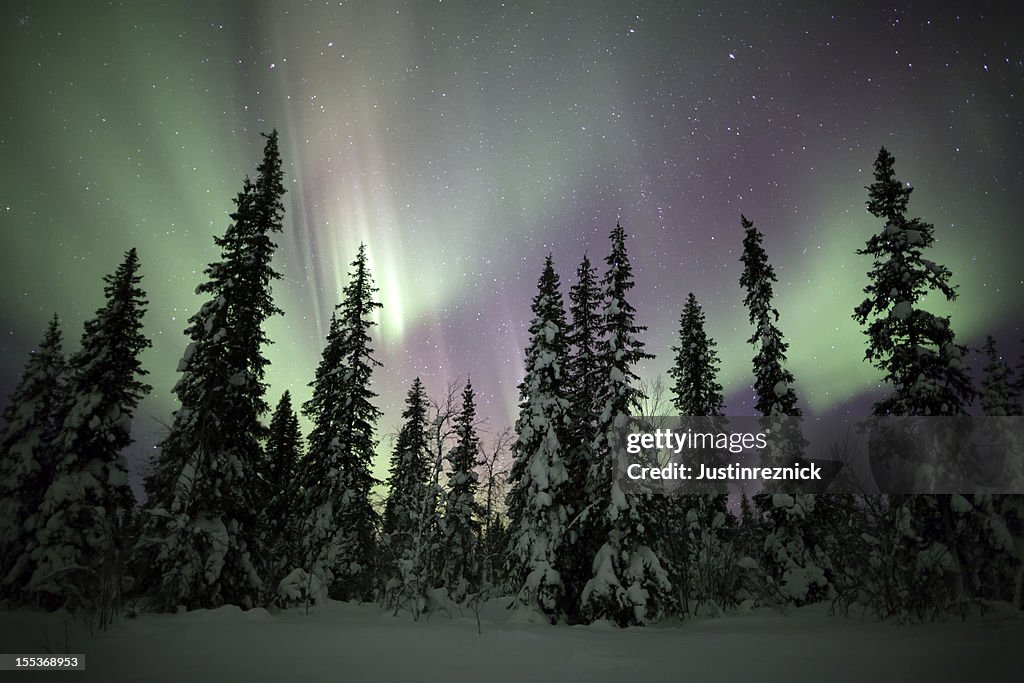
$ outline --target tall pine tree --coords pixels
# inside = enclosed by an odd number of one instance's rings
[[[381,412],[372,402],[376,395],[370,388],[374,368],[382,364],[372,356],[370,332],[375,325],[373,312],[383,306],[373,298],[376,291],[368,265],[365,245],[361,243],[340,303],[332,320],[326,346],[312,386],[314,396],[303,406],[303,412],[313,423],[303,478],[305,527],[302,536],[305,570],[328,588],[332,597],[345,600],[362,600],[370,597],[374,577],[376,513],[371,505],[370,491],[377,482],[372,475],[372,464],[376,448],[375,431]]]
[[[104,278],[106,302],[85,325],[80,349],[69,361],[70,375],[66,413],[55,443],[59,453],[55,477],[42,502],[32,557],[36,564],[29,587],[42,602],[52,606],[90,603],[101,608],[101,620],[109,616],[120,600],[123,586],[123,573],[136,501],[128,482],[128,467],[122,452],[132,443],[131,422],[138,403],[151,388],[139,379],[147,374],[138,357],[152,343],[142,334],[142,319],[148,303],[140,286],[138,253],[132,248],[114,273]]]
[[[475,469],[480,463],[480,446],[475,424],[476,420],[475,396],[471,383],[468,379],[462,395],[462,408],[455,421],[456,444],[447,456],[450,469],[446,492],[442,534],[446,557],[443,574],[449,597],[456,602],[462,602],[478,590],[481,568],[478,549],[480,532],[480,506],[476,499],[478,479]]]
[[[32,545],[36,530],[42,521],[39,514],[46,492],[53,480],[58,458],[55,440],[61,426],[66,400],[66,364],[62,348],[62,337],[59,320],[55,314],[49,324],[39,347],[31,353],[18,384],[10,396],[8,405],[4,412],[4,429],[0,436],[0,595],[16,601],[26,598],[21,594],[35,565],[26,550]]]
[[[797,406],[797,398],[792,386],[795,377],[785,367],[788,345],[776,324],[780,315],[773,305],[773,286],[777,279],[763,246],[763,235],[746,217],[741,215],[741,223],[745,233],[741,261],[745,267],[740,279],[740,284],[746,291],[744,303],[748,310],[749,320],[755,329],[748,342],[756,347],[757,352],[752,361],[755,375],[755,409],[764,416],[775,415],[797,416],[801,414]]]
[[[745,233],[741,258],[744,268],[739,283],[746,292],[744,301],[754,332],[747,342],[755,347],[756,353],[752,361],[754,375],[755,409],[766,419],[765,426],[774,435],[772,446],[762,454],[772,463],[786,464],[791,460],[800,458],[806,443],[801,433],[798,421],[784,418],[800,417],[801,412],[797,405],[797,397],[793,387],[794,377],[786,367],[788,345],[777,325],[779,314],[773,303],[776,275],[763,246],[763,235],[746,217],[741,215],[741,223]]]
[[[261,520],[267,551],[268,574],[274,587],[285,573],[297,564],[298,558],[296,518],[300,512],[300,472],[303,450],[302,438],[297,415],[293,407],[290,391],[284,391],[273,412],[266,441],[265,456],[260,464],[259,473],[263,504]]]
[[[705,330],[705,314],[693,293],[689,293],[680,319],[679,346],[671,347],[675,354],[675,362],[669,373],[673,380],[673,405],[681,416],[721,416],[724,405],[722,387],[717,380],[719,361],[714,340],[708,336]]]
[[[421,381],[417,376],[407,395],[402,417],[405,421],[400,429],[391,458],[387,486],[389,491],[383,517],[383,542],[386,538],[385,552],[388,560],[385,570],[388,577],[385,593],[385,605],[398,607],[413,599],[420,606],[428,588],[424,574],[428,537],[433,525],[434,507],[428,489],[432,466],[428,440],[428,399]]]
[[[934,292],[951,302],[957,297],[950,269],[924,257],[925,250],[935,246],[934,225],[907,215],[911,187],[895,178],[894,157],[882,146],[874,163],[874,182],[868,186],[867,212],[886,223],[857,253],[872,258],[864,300],[854,309],[853,318],[864,326],[868,342],[864,358],[880,370],[891,389],[890,395],[874,404],[875,416],[964,416],[975,394],[963,358],[965,348],[957,344],[948,317],[938,316],[921,307],[924,297]],[[965,516],[954,509],[950,495],[899,497],[893,501],[895,513],[903,518],[905,527],[893,542],[906,557],[952,557],[953,571],[938,564],[918,561],[903,574],[904,586],[900,600],[906,610],[913,604],[945,605],[972,590],[967,579],[972,571],[956,530]],[[955,585],[950,588],[949,573],[955,577]]]
[[[718,589],[731,568],[721,565],[729,549],[723,537],[724,526],[728,516],[726,494],[718,487],[709,487],[702,495],[675,496],[666,501],[662,538],[667,567],[678,592],[684,613],[690,611],[690,598],[694,599],[696,608],[712,600],[721,606],[724,598]],[[676,357],[669,373],[674,381],[672,388],[673,404],[679,415],[700,419],[700,432],[720,433],[727,431],[722,415],[724,400],[721,386],[717,380],[719,362],[715,341],[706,333],[704,312],[693,293],[689,293],[680,320],[679,345],[671,347]],[[705,467],[717,467],[725,464],[725,452],[708,449],[693,453]],[[687,466],[695,467],[698,461],[690,461]]]
[[[646,329],[635,322],[635,310],[626,297],[633,286],[632,270],[625,245],[625,231],[618,223],[611,234],[612,249],[606,260],[608,268],[603,281],[602,337],[599,347],[598,370],[601,375],[595,442],[586,484],[587,494],[593,505],[585,520],[601,543],[592,562],[592,574],[581,595],[581,613],[586,620],[606,619],[621,625],[641,624],[659,617],[668,606],[670,585],[667,575],[654,551],[657,510],[656,501],[647,495],[625,496],[615,478],[616,456],[611,439],[614,430],[628,423],[633,412],[640,413],[640,402],[644,398],[634,367],[652,356],[644,351],[644,345],[638,336]]]
[[[588,498],[586,484],[598,428],[597,419],[600,414],[599,399],[603,392],[602,374],[599,369],[599,344],[602,334],[603,291],[598,280],[596,271],[585,254],[569,293],[571,321],[566,336],[569,350],[565,365],[565,391],[569,402],[568,413],[569,427],[564,452],[567,482],[563,493],[570,519],[563,537],[561,570],[565,595],[565,611],[571,623],[580,620],[580,594],[591,575],[593,559],[603,543],[603,523],[596,523],[600,515],[591,513],[594,503]]]
[[[565,460],[569,442],[567,419],[569,403],[566,397],[565,368],[567,355],[566,322],[559,280],[550,255],[546,259],[532,307],[534,317],[529,329],[530,341],[526,351],[526,374],[520,386],[519,417],[516,424],[516,440],[513,446],[516,478],[511,480],[512,497],[518,500],[517,516],[510,524],[510,565],[519,569],[519,576],[514,587],[518,604],[529,611],[541,613],[554,622],[565,607],[562,547],[569,514],[567,491],[569,483]]]
[[[408,535],[414,526],[429,475],[430,465],[427,438],[427,397],[421,380],[417,376],[406,397],[406,406],[401,415],[405,421],[400,429],[391,458],[387,483],[388,493],[383,519],[382,532],[391,537],[392,546]]]
[[[927,293],[936,292],[951,302],[957,297],[949,269],[924,257],[924,252],[935,244],[934,226],[917,218],[907,217],[908,201],[913,189],[895,178],[893,157],[883,146],[874,164],[874,182],[869,187],[868,212],[885,222],[883,229],[870,237],[858,254],[872,257],[872,266],[868,273],[869,283],[863,290],[868,295],[855,309],[853,318],[865,326],[868,343],[865,358],[882,371],[893,393],[874,404],[875,415],[918,416],[964,415],[973,397],[972,385],[963,360],[964,348],[957,344],[948,317],[938,316],[920,307]]]
[[[1024,517],[1024,498],[1018,495],[976,494],[957,496],[956,506],[951,500],[950,511],[957,513],[956,545],[968,577],[971,592],[995,599],[1012,599],[1018,571],[1024,576],[1024,544],[1014,540],[1012,530],[1016,530],[1018,537],[1024,534],[1020,522]],[[983,350],[986,360],[982,374],[979,395],[983,414],[988,417],[1020,417],[1024,412],[1013,395],[1013,372],[997,350],[994,337],[988,334]],[[1009,421],[996,419],[982,422],[984,429],[998,442],[1009,443]],[[1011,454],[1014,449],[1003,449],[1007,453],[1002,470],[1008,477],[1020,476],[1024,468]]]
[[[773,303],[776,275],[763,246],[763,234],[743,215],[740,221],[745,232],[741,262],[745,266],[739,282],[746,292],[744,300],[754,332],[748,341],[758,349],[753,359],[755,407],[764,418],[764,428],[770,432],[770,448],[765,451],[770,464],[786,465],[800,458],[806,445],[798,421],[791,419],[800,416],[792,373],[785,368],[787,345],[777,325],[779,314]],[[764,561],[783,598],[798,604],[819,600],[827,595],[829,584],[826,574],[828,562],[817,538],[813,517],[816,500],[812,494],[793,494],[755,494],[755,503],[762,512],[762,520],[768,532],[764,547]]]
[[[206,267],[207,280],[196,291],[210,298],[191,319],[186,333],[190,340],[178,367],[181,377],[173,389],[180,403],[146,482],[148,516],[140,549],[141,559],[152,571],[147,584],[156,605],[169,610],[179,604],[194,608],[234,604],[250,608],[261,598],[264,551],[260,527],[258,471],[263,455],[261,441],[266,432],[259,419],[267,412],[264,376],[268,362],[261,349],[270,342],[262,327],[270,316],[282,313],[272,300],[270,284],[281,276],[270,265],[274,250],[272,235],[281,231],[284,210],[281,162],[275,131],[267,135],[256,182],[245,179],[225,235],[214,239],[221,252],[221,260]]]
[[[984,367],[980,391],[980,401],[985,416],[1018,416],[1022,415],[1021,406],[1016,402],[1012,389],[1013,380],[1012,372],[1007,364],[998,353],[994,337],[988,334],[983,351],[987,361]]]

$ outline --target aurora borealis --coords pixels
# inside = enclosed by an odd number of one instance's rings
[[[632,294],[653,360],[642,372],[648,378],[666,373],[684,297],[692,290],[701,302],[720,352],[730,411],[749,412],[750,334],[738,284],[742,210],[760,228],[780,279],[775,295],[802,406],[811,415],[843,410],[877,389],[877,374],[863,361],[864,337],[851,316],[870,264],[854,252],[879,226],[863,207],[873,159],[882,144],[894,152],[897,173],[915,187],[909,211],[936,225],[934,259],[952,268],[960,299],[935,309],[951,315],[960,342],[977,347],[990,331],[1015,361],[1024,328],[1019,205],[1024,187],[1024,52],[1011,7],[978,2],[957,9],[851,3],[767,4],[421,2],[6,3],[0,13],[0,59],[5,105],[0,121],[0,346],[4,397],[54,311],[64,319],[66,345],[74,349],[83,323],[101,303],[103,277],[132,245],[138,248],[150,304],[145,327],[155,346],[142,357],[154,388],[136,423],[136,458],[150,448],[174,406],[170,390],[204,266],[218,257],[211,237],[222,232],[245,173],[253,174],[262,149],[261,130],[279,129],[286,176],[286,226],[274,264],[285,274],[274,295],[286,314],[270,324],[270,402],[286,389],[305,400],[329,319],[360,241],[366,241],[383,308],[375,348],[384,366],[375,376],[384,437],[395,429],[403,395],[418,374],[433,395],[470,373],[493,432],[513,423],[531,300],[545,255],[552,252],[566,291],[584,251],[601,266],[617,219],[628,231],[637,284]]]

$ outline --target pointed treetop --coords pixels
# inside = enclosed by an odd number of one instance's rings
[[[61,352],[62,340],[62,331],[59,317],[55,312],[48,324],[38,351],[41,353],[46,353]]]
[[[892,222],[898,222],[905,214],[912,188],[898,181],[895,177],[894,168],[894,157],[882,146],[874,163],[874,172],[875,182],[865,188],[869,190],[869,198],[867,202],[867,209],[871,214]]]
[[[612,245],[611,250],[605,261],[608,267],[604,281],[619,298],[634,286],[632,279],[632,268],[625,244],[626,233],[619,222],[610,234]]]
[[[717,382],[718,360],[715,341],[708,336],[705,330],[705,315],[692,291],[688,296],[680,318],[679,345],[671,347],[675,354],[675,363],[669,372],[675,381],[673,388],[675,408],[683,415],[696,416],[720,416],[724,402],[721,385]]]
[[[468,377],[462,396],[462,409],[456,420],[456,430],[460,439],[460,444],[453,452],[467,451],[463,455],[465,469],[471,469],[476,463],[476,457],[477,439],[475,431],[476,412],[475,399],[475,393],[470,379]],[[457,456],[453,461],[458,460]]]
[[[741,223],[746,232],[743,242],[743,251],[740,260],[745,267],[740,279],[740,284],[747,292],[743,303],[748,309],[750,323],[759,326],[768,316],[777,321],[779,317],[778,311],[771,306],[774,295],[773,284],[777,279],[774,268],[769,261],[762,243],[763,235],[750,220],[741,214]]]
[[[280,397],[278,405],[280,410],[290,410],[291,406],[291,396],[289,390],[285,390]]]
[[[260,222],[265,225],[267,230],[271,232],[280,232],[282,228],[282,221],[284,210],[281,198],[287,191],[283,185],[283,177],[282,164],[278,146],[278,131],[274,129],[269,133],[260,133],[266,140],[264,148],[264,157],[257,169],[258,174],[255,186],[256,193],[260,198]],[[247,187],[252,185],[251,181],[247,178],[245,183]]]

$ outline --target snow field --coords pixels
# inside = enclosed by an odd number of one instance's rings
[[[830,616],[823,604],[781,612],[761,610],[715,619],[670,622],[643,628],[620,629],[605,623],[577,627],[524,623],[510,617],[507,598],[484,605],[479,634],[473,612],[450,616],[438,613],[416,623],[404,613],[394,616],[371,604],[358,605],[332,602],[307,615],[296,609],[274,613],[261,609],[246,611],[231,607],[177,614],[144,614],[134,619],[121,618],[107,631],[90,636],[80,624],[71,624],[67,641],[71,651],[86,653],[86,673],[35,674],[31,680],[120,681],[368,681],[522,682],[729,681],[914,682],[1020,680],[1019,647],[1024,641],[1024,614],[999,604],[986,614],[917,626]],[[25,653],[62,652],[66,615],[24,611],[0,612],[0,650]]]

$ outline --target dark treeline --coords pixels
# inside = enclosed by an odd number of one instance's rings
[[[433,398],[419,379],[412,379],[390,460],[384,505],[374,504],[372,467],[381,412],[375,404],[374,312],[382,306],[361,245],[332,318],[309,402],[295,407],[287,391],[272,411],[267,396],[264,323],[282,312],[272,301],[274,234],[282,231],[284,186],[276,131],[267,136],[255,180],[245,179],[225,234],[215,239],[221,259],[207,267],[197,291],[207,299],[190,320],[175,393],[180,405],[145,477],[146,503],[139,507],[129,486],[125,458],[134,410],[149,389],[137,357],[149,344],[141,325],[147,304],[134,248],[105,282],[106,302],[86,324],[79,351],[65,358],[59,319],[52,319],[10,399],[0,440],[0,595],[8,605],[82,611],[104,627],[121,610],[272,606],[308,608],[328,598],[371,602],[413,614],[473,607],[499,595],[530,618],[578,624],[604,620],[623,626],[757,605],[800,605],[827,600],[841,612],[857,606],[882,616],[927,620],[985,599],[1021,602],[1024,547],[1024,497],[1000,495],[864,496],[760,493],[730,508],[724,489],[674,497],[623,494],[613,476],[612,426],[620,419],[641,414],[647,397],[635,369],[649,354],[630,299],[634,284],[624,228],[615,225],[602,272],[584,255],[566,295],[550,254],[537,280],[516,426],[488,448],[479,437],[472,382]],[[963,416],[977,400],[986,416],[1020,416],[1023,367],[1010,368],[988,337],[983,375],[976,389],[949,320],[923,307],[929,292],[956,299],[951,271],[925,257],[936,240],[934,225],[908,215],[910,187],[895,178],[892,155],[880,150],[866,206],[880,225],[858,252],[868,266],[864,300],[852,313],[868,337],[865,358],[882,372],[888,393],[873,406],[876,416]],[[788,347],[774,303],[776,276],[757,226],[741,216],[744,305],[749,312],[755,409],[766,419],[799,415],[796,377],[786,368]],[[679,414],[719,421],[726,414],[715,341],[707,333],[701,304],[691,293],[682,305],[677,345],[672,346],[670,402]],[[313,426],[305,439],[299,431],[299,410]]]

